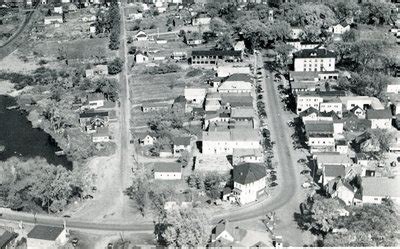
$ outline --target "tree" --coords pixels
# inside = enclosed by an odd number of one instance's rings
[[[148,194],[149,188],[149,183],[147,179],[143,178],[138,178],[136,177],[133,182],[133,183],[125,192],[134,202],[135,207],[139,210],[142,215],[145,216],[149,203],[149,198]]]
[[[192,247],[199,246],[203,246],[207,243],[208,237],[208,221],[207,217],[203,214],[194,210],[186,209],[180,209],[178,210],[174,210],[168,213],[166,218],[163,223],[165,224],[165,229],[161,232],[161,236],[166,245],[171,246],[183,247],[185,246]]]
[[[385,152],[389,151],[390,148],[394,141],[393,139],[394,135],[393,133],[385,129],[372,129],[368,131],[367,132],[367,133],[372,145],[377,145],[375,146],[379,149],[374,152],[373,152],[377,157],[381,157]],[[363,151],[366,152],[370,152],[368,151]],[[360,148],[363,149],[363,147]]]
[[[210,24],[210,30],[216,34],[229,33],[231,28],[225,21],[218,17],[215,17],[211,19]]]
[[[216,49],[223,50],[232,50],[233,48],[233,42],[231,38],[228,34],[222,34],[224,35],[220,36],[216,43]]]
[[[293,51],[294,47],[290,45],[286,44],[282,42],[279,42],[274,45],[274,49],[275,51],[278,55],[279,59],[279,63],[283,66],[287,66],[291,61],[290,57],[290,53]]]
[[[119,58],[115,58],[115,59],[109,62],[108,65],[108,70],[109,74],[114,75],[120,73],[122,70],[124,61]]]
[[[341,20],[345,18],[354,17],[355,17],[359,14],[360,10],[360,6],[354,1],[338,0],[331,0],[326,3],[335,13],[338,19]]]
[[[342,34],[342,38],[343,42],[354,42],[358,39],[359,35],[357,31],[354,29],[350,29],[352,30],[347,31]]]
[[[71,172],[61,166],[55,166],[47,163],[46,159],[40,158],[36,158],[25,160],[17,158],[11,158],[6,161],[0,163],[0,171],[2,172],[3,180],[0,188],[2,204],[7,207],[14,209],[22,209],[27,211],[32,210],[37,210],[36,204],[48,212],[59,212],[66,206],[74,195],[81,193],[81,189],[76,189],[76,181],[79,181],[81,175],[75,175],[78,179],[74,180]]]
[[[97,87],[96,91],[101,92],[105,95],[106,98],[110,100],[115,101],[118,99],[119,88],[119,84],[117,80],[115,79],[104,78],[100,78],[95,82]]]
[[[303,30],[304,31],[300,34],[300,38],[304,41],[312,43],[319,42],[321,41],[321,33],[322,35],[321,29],[319,26],[313,25],[306,25]]]
[[[391,3],[389,3],[382,1],[369,1],[361,5],[361,11],[360,16],[359,18],[362,23],[368,24],[379,25],[388,24],[392,24],[395,19],[394,19],[396,11],[394,11],[395,9],[395,5]]]

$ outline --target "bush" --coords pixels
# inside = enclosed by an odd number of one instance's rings
[[[135,54],[137,50],[137,47],[133,46],[132,45],[129,49],[128,53],[131,54]]]
[[[180,71],[181,69],[178,65],[174,64],[160,64],[159,66],[155,66],[147,69],[144,71],[144,73],[153,75],[157,74],[161,74],[174,73]]]
[[[109,74],[114,75],[120,73],[122,70],[123,64],[124,62],[119,58],[115,58],[114,60],[108,63],[108,70]]]

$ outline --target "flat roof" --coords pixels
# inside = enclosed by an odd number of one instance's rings
[[[229,50],[193,50],[192,52],[192,56],[241,56],[242,54],[242,52],[241,51]]]
[[[182,168],[181,164],[177,163],[161,162],[154,165],[154,172],[166,173],[169,172],[181,172]]]
[[[363,196],[376,196],[385,197],[389,196],[390,197],[400,197],[400,178],[396,177],[395,178],[377,177],[362,177]]]

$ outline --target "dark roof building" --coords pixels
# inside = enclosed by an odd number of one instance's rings
[[[79,115],[80,118],[85,118],[102,117],[108,117],[109,115],[110,114],[106,111],[101,111],[103,112],[84,112]]]
[[[36,225],[28,234],[27,236],[28,238],[44,240],[55,241],[60,235],[64,230],[64,228],[62,227],[51,226],[41,225]]]
[[[325,177],[345,177],[346,173],[345,166],[343,165],[331,165],[327,164],[329,165],[324,165],[324,173]]]
[[[382,110],[377,110],[369,109],[366,111],[366,115],[367,119],[390,119],[392,118],[392,114],[390,110],[386,109]]]
[[[178,146],[182,145],[185,146],[189,146],[191,141],[191,137],[187,136],[180,136],[178,137],[173,137],[172,140],[174,145]]]
[[[13,232],[5,231],[4,232],[0,237],[0,248],[2,249],[9,248],[8,245],[18,237],[18,234]]]
[[[334,58],[336,57],[336,53],[332,51],[325,49],[303,49],[293,54],[293,57],[296,58]]]
[[[243,185],[252,183],[261,179],[265,177],[266,175],[266,171],[264,166],[260,164],[252,163],[242,163],[244,164],[240,164],[233,169],[233,179],[234,181]]]
[[[242,73],[236,73],[231,75],[225,80],[228,81],[239,81],[252,82],[250,75]]]
[[[178,173],[176,172],[181,172],[182,168],[182,166],[178,163],[157,163],[154,167],[154,172],[161,172],[165,173],[169,172],[173,172]]]
[[[241,57],[242,56],[242,52],[241,51],[229,50],[193,50],[192,52],[192,56],[219,56],[217,57],[224,56],[237,56]]]

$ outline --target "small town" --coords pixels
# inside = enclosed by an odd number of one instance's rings
[[[0,248],[33,249],[63,249],[196,248],[375,247],[400,247],[400,0],[0,0]]]

